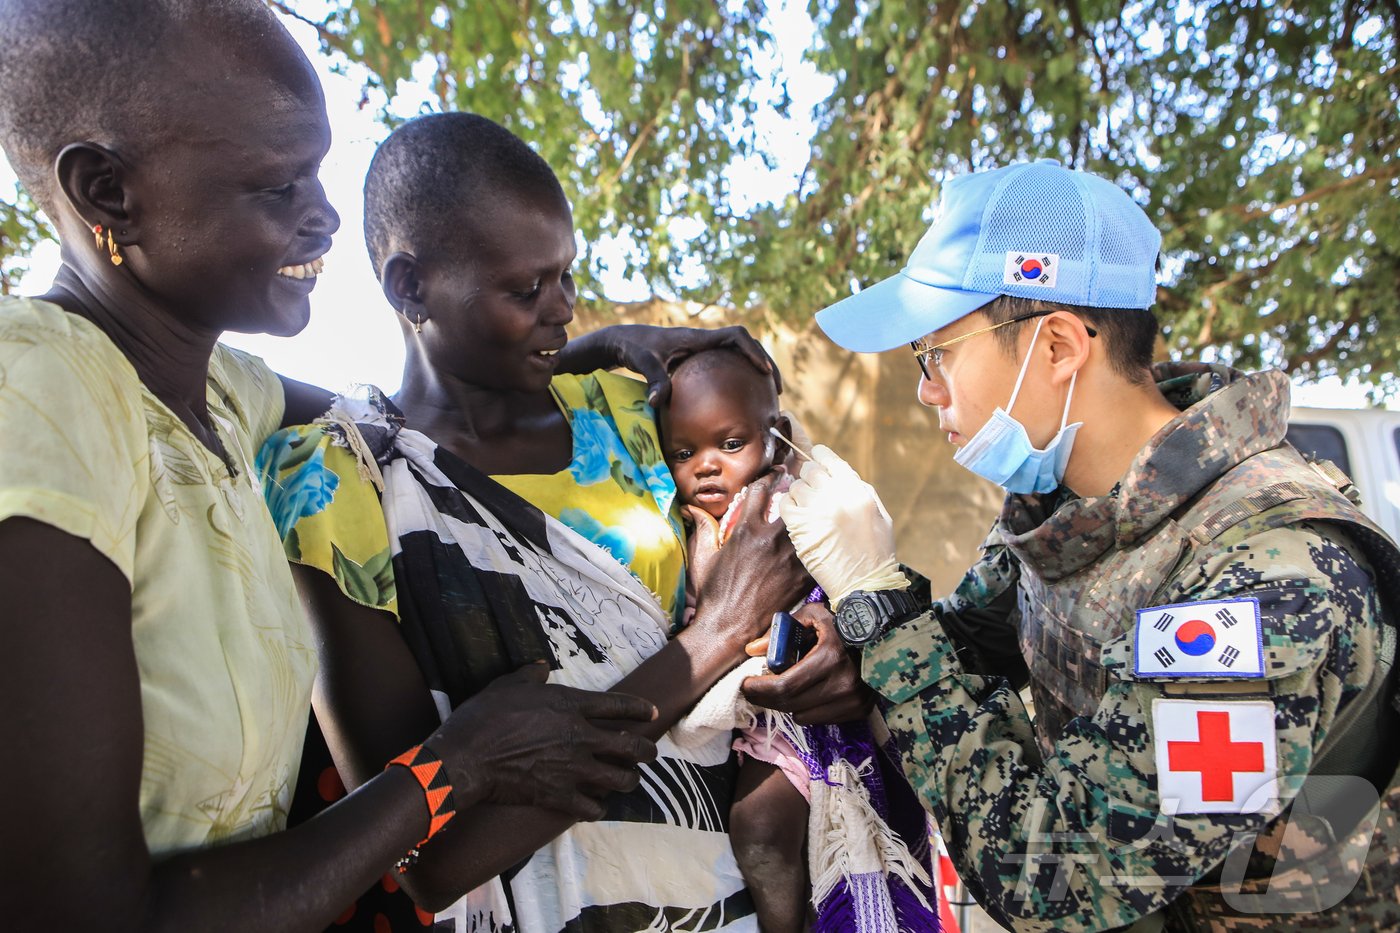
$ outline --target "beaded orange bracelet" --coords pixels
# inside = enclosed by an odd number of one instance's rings
[[[418,745],[389,762],[385,769],[395,766],[402,766],[410,771],[423,789],[430,816],[428,833],[396,866],[401,874],[418,856],[420,847],[440,832],[457,815],[451,784],[445,768],[437,755],[424,745]]]

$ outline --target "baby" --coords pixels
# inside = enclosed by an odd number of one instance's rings
[[[852,917],[879,918],[872,928],[928,933],[937,930],[926,817],[898,764],[881,750],[890,740],[881,718],[827,726],[797,726],[790,721],[769,720],[770,728],[744,729],[733,746],[743,754],[730,817],[730,837],[736,860],[753,897],[761,929],[768,933],[809,929],[821,933],[852,929]],[[721,543],[741,506],[734,504],[745,488],[785,459],[772,430],[791,439],[794,427],[780,411],[774,383],[744,358],[729,350],[710,350],[687,358],[673,369],[670,403],[659,414],[662,445],[682,504],[701,511],[697,523],[718,522]],[[821,596],[793,592],[793,603]]]
[[[673,370],[670,403],[660,413],[661,440],[682,504],[700,509],[721,523],[721,537],[728,532],[724,517],[735,497],[750,483],[769,472],[784,457],[770,428],[790,436],[789,420],[780,413],[774,382],[739,354],[726,350],[712,350],[688,357]],[[729,828],[736,858],[753,898],[763,931],[799,931],[805,926],[808,884],[804,851],[808,819],[807,787],[806,769],[789,743],[779,735],[743,735],[735,745],[746,754],[741,763]],[[806,594],[793,593],[794,604]]]

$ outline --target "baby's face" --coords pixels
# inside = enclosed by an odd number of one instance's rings
[[[675,382],[669,407],[660,416],[666,460],[675,480],[681,502],[699,507],[717,519],[723,516],[731,500],[742,488],[771,469],[774,450],[769,428],[776,422],[776,405],[752,392],[748,381],[699,378]]]

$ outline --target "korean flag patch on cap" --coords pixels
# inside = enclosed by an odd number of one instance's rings
[[[1055,286],[1060,258],[1058,254],[1026,251],[1008,251],[1005,256],[1003,275],[1003,284],[1012,285],[1033,285],[1051,288]]]
[[[1263,676],[1262,636],[1258,600],[1243,598],[1167,605],[1136,611],[1134,648],[1134,675],[1155,678],[1188,677],[1258,678]]]

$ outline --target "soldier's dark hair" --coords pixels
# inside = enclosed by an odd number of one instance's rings
[[[461,225],[486,220],[503,200],[515,199],[533,204],[554,201],[567,210],[568,203],[559,181],[547,163],[519,137],[486,117],[469,113],[453,112],[420,116],[398,127],[379,147],[371,163],[364,186],[364,226],[366,245],[377,276],[381,273],[384,260],[398,250],[412,252],[420,261],[432,258],[433,250],[444,250],[462,239]]]
[[[51,177],[57,154],[72,142],[96,142],[128,158],[138,158],[179,131],[172,123],[172,102],[192,92],[185,78],[169,66],[171,49],[182,41],[200,41],[231,61],[255,61],[260,69],[276,69],[279,79],[286,66],[268,50],[273,43],[294,54],[296,69],[304,68],[304,57],[271,11],[260,0],[220,0],[216,3],[190,0],[3,0],[0,4],[0,143],[23,185],[52,218],[54,205]]]
[[[994,325],[1040,311],[1065,311],[1075,314],[1088,326],[1095,329],[1104,346],[1107,359],[1115,372],[1136,385],[1144,385],[1150,382],[1154,348],[1159,331],[1155,315],[1150,309],[1099,309],[1003,295],[979,309]],[[1002,328],[992,333],[1005,354],[1015,356],[1021,328],[1034,325],[1035,318]]]

